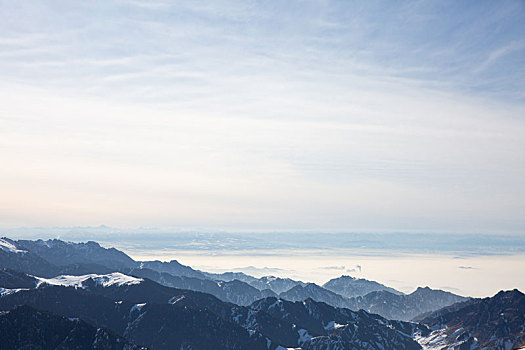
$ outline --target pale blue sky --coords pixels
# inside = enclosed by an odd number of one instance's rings
[[[123,227],[147,226],[247,230],[409,231],[523,233],[525,218],[525,5],[523,1],[415,1],[399,3],[388,1],[185,1],[0,1],[0,162],[0,227],[108,224]]]

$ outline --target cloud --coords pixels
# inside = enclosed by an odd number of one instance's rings
[[[397,7],[324,2],[238,3],[227,1],[209,4],[133,1],[105,2],[102,7],[76,2],[53,3],[28,0],[23,7],[5,5],[0,14],[0,97],[0,158],[9,166],[0,173],[2,226],[95,224],[103,221],[116,226],[199,226],[230,229],[427,230],[454,232],[522,232],[525,164],[520,152],[524,147],[524,103],[513,95],[525,91],[521,62],[507,61],[517,50],[522,33],[511,29],[522,21],[512,4],[479,6],[469,11],[459,11],[427,2]],[[471,71],[485,58],[504,65],[491,64],[480,78]],[[492,28],[495,19],[485,13],[497,14],[498,34]],[[485,35],[500,35],[486,44]]]
[[[350,268],[346,270],[346,272],[351,273],[360,273],[362,269],[361,265],[355,265],[355,267],[354,268]]]
[[[512,53],[525,49],[525,42],[513,42],[509,44],[501,47],[500,47],[489,53],[488,57],[474,70],[477,74],[487,69],[492,65],[498,60]]]
[[[320,269],[329,270],[343,270],[347,267],[343,266],[323,266],[325,267],[320,267]]]
[[[470,270],[478,269],[478,268],[470,266],[458,266],[459,269]]]
[[[280,268],[270,267],[263,267],[247,266],[245,267],[240,267],[231,269],[230,271],[237,272],[243,272],[247,274],[261,275],[270,274],[280,274],[284,272],[293,272],[293,270],[285,270]]]

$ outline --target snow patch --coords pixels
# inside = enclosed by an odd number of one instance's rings
[[[183,295],[181,296],[175,296],[171,298],[170,298],[168,302],[171,304],[175,304],[180,301],[184,299],[186,297]]]
[[[135,312],[133,311],[138,311],[140,312],[142,308],[146,305],[146,303],[142,303],[140,304],[136,304],[131,307],[130,312],[131,313]]]
[[[19,292],[19,291],[28,290],[27,288],[12,289],[0,288],[0,297],[6,296],[12,294]]]
[[[332,330],[342,328],[346,326],[343,324],[339,324],[334,321],[330,321],[327,325],[324,326],[324,329],[327,330]]]
[[[419,333],[415,334],[414,338],[421,346],[423,350],[438,350],[444,348],[447,344],[447,336],[446,331],[448,330],[444,327],[445,328],[438,329],[431,332],[428,336],[424,337]]]
[[[143,279],[133,277],[116,272],[104,275],[92,274],[77,276],[63,275],[48,279],[34,276],[38,279],[37,288],[42,284],[56,285],[79,288],[85,288],[84,282],[91,278],[95,283],[95,284],[104,287],[130,285],[134,285],[143,282]]]
[[[15,245],[4,238],[0,238],[0,249],[6,252],[13,253],[18,253],[23,254],[28,252],[25,250],[18,249]]]

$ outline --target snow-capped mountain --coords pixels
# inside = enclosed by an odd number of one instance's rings
[[[424,318],[421,322],[429,326],[433,332],[428,335],[419,337],[418,341],[427,349],[515,349],[525,346],[525,295],[516,289],[509,291],[501,291],[492,297],[474,300],[461,304],[457,307],[446,308]]]
[[[104,275],[92,274],[78,276],[62,275],[52,278],[44,278],[36,277],[37,281],[37,288],[43,284],[71,287],[80,288],[88,288],[93,285],[99,285],[103,287],[108,287],[116,285],[119,286],[126,286],[138,284],[144,281],[143,279],[137,278],[119,273],[113,273]]]
[[[323,285],[324,288],[348,298],[363,296],[371,292],[378,291],[387,291],[391,293],[400,295],[404,294],[390,287],[388,287],[375,281],[372,281],[364,279],[360,279],[350,276],[344,275],[337,278],[332,279],[324,284]]]

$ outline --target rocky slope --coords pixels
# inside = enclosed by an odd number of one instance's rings
[[[83,349],[112,350],[146,350],[146,348],[138,346],[108,330],[94,327],[83,321],[75,318],[68,318],[43,311],[40,311],[28,306],[19,306],[0,315],[0,349],[30,349],[79,350]]]
[[[433,331],[427,336],[422,336],[418,341],[423,345],[431,349],[506,349],[514,349],[525,345],[525,295],[517,290],[499,292],[493,297],[475,300],[463,304],[458,308],[454,307],[441,310],[424,318],[421,322],[429,326]]]

